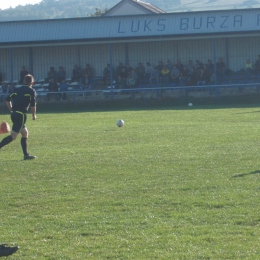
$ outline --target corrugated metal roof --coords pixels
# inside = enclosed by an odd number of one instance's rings
[[[185,36],[222,34],[239,33],[244,32],[248,33],[253,32],[259,32],[260,26],[260,9],[249,9],[245,10],[234,10],[203,12],[178,13],[145,15],[85,18],[46,20],[26,21],[0,22],[1,45],[12,44],[44,43],[48,42],[55,43],[86,41],[85,42],[110,40],[129,39],[156,38],[160,37]]]
[[[166,12],[157,7],[149,3],[143,2],[139,0],[132,0],[134,1],[138,4],[144,7],[154,13],[164,13]]]
[[[164,11],[157,7],[149,3],[143,2],[139,0],[122,0],[102,15],[105,16],[113,16],[118,14],[123,15],[133,15],[142,13],[143,14],[166,13]]]

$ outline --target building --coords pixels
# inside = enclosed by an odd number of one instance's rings
[[[117,4],[106,12],[103,16],[113,16],[132,15],[136,15],[155,14],[164,13],[166,12],[157,7],[149,3],[144,2],[139,0],[122,0]]]
[[[159,10],[135,15],[110,15],[119,12],[118,6],[122,4],[130,4],[128,0],[124,0],[108,11],[107,15],[100,17],[50,20],[24,21],[0,22],[0,28],[1,39],[0,46],[0,70],[4,76],[4,80],[13,81],[19,78],[20,69],[24,64],[37,79],[45,78],[50,67],[53,66],[57,69],[61,64],[67,72],[67,76],[70,77],[75,63],[83,69],[88,62],[94,68],[95,76],[102,76],[103,70],[107,63],[111,63],[115,67],[121,62],[128,63],[135,68],[140,60],[143,64],[148,61],[155,65],[161,60],[165,63],[169,58],[174,64],[179,59],[184,65],[189,60],[199,60],[205,63],[209,58],[216,62],[218,57],[222,57],[228,68],[234,71],[243,69],[247,58],[251,59],[254,63],[260,53],[260,37],[259,33],[260,25],[260,9],[231,10],[175,13],[165,13]],[[132,0],[135,6],[138,5],[139,10],[146,12],[144,6],[138,1]]]

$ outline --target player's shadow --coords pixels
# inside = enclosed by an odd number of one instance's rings
[[[256,174],[260,174],[260,170],[256,170],[253,172],[241,174],[235,175],[231,177],[233,178],[244,177],[250,175]]]
[[[243,114],[256,113],[260,113],[260,111],[251,111],[247,112],[241,112],[236,114]]]

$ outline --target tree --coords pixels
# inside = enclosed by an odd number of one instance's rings
[[[96,8],[94,14],[89,15],[92,17],[98,17],[105,13],[107,10],[108,9],[102,10],[98,8]]]

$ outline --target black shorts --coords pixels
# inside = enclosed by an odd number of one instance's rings
[[[12,111],[11,114],[11,119],[13,123],[12,130],[13,131],[17,133],[21,133],[20,132],[24,127],[25,129],[25,125],[27,118],[27,114],[25,113],[23,113],[19,111]]]

